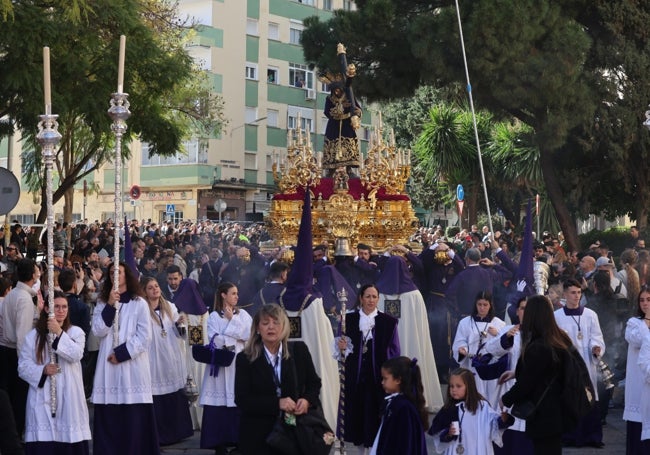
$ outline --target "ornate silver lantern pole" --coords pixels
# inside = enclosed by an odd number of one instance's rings
[[[339,363],[339,370],[340,390],[338,420],[337,424],[339,437],[339,454],[343,455],[346,453],[344,436],[345,432],[345,381],[346,383],[345,351],[341,351]],[[341,305],[341,314],[340,337],[346,338],[346,324],[347,302],[347,293],[344,287],[337,293],[337,297]]]
[[[113,121],[111,128],[115,136],[115,200],[114,245],[113,290],[118,292],[119,286],[120,241],[119,234],[119,222],[122,218],[122,186],[121,182],[122,162],[122,138],[127,130],[126,120],[130,117],[128,94],[123,92],[125,47],[125,36],[121,35],[120,40],[120,44],[118,74],[118,88],[117,92],[112,94],[108,113]],[[113,330],[113,348],[119,346],[119,316],[121,304],[119,301],[115,303],[116,310],[115,317],[112,328]]]
[[[44,69],[45,114],[39,116],[40,120],[38,127],[37,139],[41,147],[45,167],[47,221],[47,263],[48,271],[47,278],[48,293],[47,297],[49,314],[48,319],[54,319],[54,250],[53,243],[54,221],[52,174],[53,164],[57,146],[62,137],[58,130],[57,115],[52,115],[50,76],[50,58],[49,47],[43,47]],[[50,408],[52,417],[56,416],[57,403],[56,384],[56,375],[50,375]],[[56,338],[56,334],[49,332],[47,337],[49,358],[50,364],[56,364],[56,356],[51,347]]]

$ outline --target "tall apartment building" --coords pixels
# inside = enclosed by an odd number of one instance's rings
[[[354,9],[352,0],[180,0],[181,16],[189,16],[200,25],[187,50],[209,75],[215,92],[224,97],[225,115],[229,123],[219,137],[194,138],[185,143],[186,153],[167,158],[148,157],[148,144],[135,142],[131,146],[132,158],[125,164],[122,176],[124,192],[124,211],[129,218],[148,219],[159,222],[165,219],[219,219],[219,212],[215,210],[215,201],[225,201],[226,209],[221,214],[222,219],[241,220],[261,220],[274,191],[271,164],[272,153],[286,147],[287,129],[296,127],[297,119],[301,118],[301,127],[309,129],[315,150],[322,150],[326,119],[322,112],[327,88],[318,81],[315,72],[307,68],[299,42],[304,18],[318,14],[325,21],[335,9]],[[99,192],[88,197],[89,205],[84,205],[81,184],[75,194],[73,217],[77,219],[101,220],[114,217],[114,169],[110,165],[95,173],[93,180]],[[26,223],[33,222],[33,215],[38,212],[40,201],[24,193],[10,218]],[[10,148],[7,139],[0,144],[0,165],[11,147],[15,158],[20,155],[20,139],[16,136]],[[129,189],[135,185],[139,187],[141,195],[137,200],[129,198]],[[19,159],[14,158],[13,170],[16,175],[21,175]],[[364,148],[368,133],[365,127],[359,134]],[[62,212],[62,200],[56,207],[57,220]],[[369,124],[370,115],[366,110],[362,121]]]

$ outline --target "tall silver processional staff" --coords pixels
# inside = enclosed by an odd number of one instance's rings
[[[345,350],[340,352],[339,369],[340,391],[337,427],[340,445],[339,446],[339,454],[342,455],[346,454],[345,447],[345,394],[346,370],[345,365],[346,359],[345,354]],[[341,319],[339,336],[346,339],[346,324],[347,302],[347,294],[345,288],[341,288],[341,291],[337,292],[337,297],[341,305]]]
[[[113,284],[113,291],[119,291],[120,238],[119,235],[119,222],[122,218],[122,185],[121,181],[122,163],[122,138],[127,130],[126,120],[130,117],[128,94],[123,92],[124,82],[125,42],[127,41],[125,35],[120,35],[120,41],[118,67],[118,87],[117,92],[112,94],[108,113],[113,121],[111,128],[115,136],[115,196],[114,247]],[[113,349],[119,345],[119,319],[121,304],[118,300],[115,304],[116,312],[112,327],[113,331]]]
[[[57,115],[52,114],[50,75],[50,47],[43,47],[45,114],[40,116],[37,138],[42,150],[43,159],[45,167],[47,221],[46,227],[47,231],[47,280],[48,292],[47,297],[49,313],[47,318],[54,319],[54,250],[53,243],[54,221],[53,196],[52,174],[53,164],[57,146],[62,137],[58,130]],[[57,392],[56,375],[50,375],[50,408],[52,417],[56,417],[57,401]],[[56,355],[52,347],[57,335],[50,331],[47,336],[49,360],[49,364],[56,364]]]

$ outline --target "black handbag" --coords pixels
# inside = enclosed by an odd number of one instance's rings
[[[540,402],[536,403],[531,400],[527,400],[520,403],[514,403],[509,413],[513,416],[520,419],[525,420],[531,418],[534,414],[536,410],[539,403]]]
[[[493,355],[489,353],[485,354],[478,354],[472,358],[471,363],[480,378],[484,380],[490,380],[497,379],[508,369],[509,363],[509,359],[507,354],[500,357],[493,363]]]
[[[335,438],[331,429],[323,414],[322,408],[318,407],[310,407],[307,413],[296,417],[297,425],[295,431],[299,447],[304,455],[325,455],[329,454]]]
[[[326,455],[330,453],[333,442],[335,438],[329,425],[325,419],[321,407],[310,407],[306,414],[296,416],[296,426],[287,424],[282,415],[277,419],[272,430],[266,439],[266,443],[276,451],[285,455]]]
[[[277,452],[286,455],[302,455],[298,443],[296,432],[296,427],[286,424],[282,414],[277,419],[272,430],[266,438],[266,444]]]
[[[520,403],[514,403],[509,413],[515,417],[523,420],[527,420],[533,417],[539,405],[542,401],[555,380],[555,376],[551,381],[546,387],[537,402],[533,402],[532,400],[526,400]]]
[[[234,349],[229,349],[225,347],[221,348],[216,348],[213,344],[214,337],[219,334],[214,334],[208,344],[204,345],[192,345],[192,356],[195,361],[210,365],[210,376],[218,376],[219,367],[226,367],[231,365],[235,357]]]

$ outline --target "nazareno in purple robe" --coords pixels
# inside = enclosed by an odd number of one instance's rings
[[[414,404],[403,395],[399,394],[389,400],[383,414],[381,428],[378,438],[377,455],[401,454],[418,455],[424,455],[428,453],[427,450],[424,429],[418,412]]]
[[[375,326],[372,330],[372,338],[366,340],[366,353],[363,352],[364,343],[363,334],[359,328],[360,314],[358,312],[348,313],[346,317],[346,327],[347,335],[351,338],[354,350],[346,359],[345,396],[345,426],[344,439],[357,445],[372,446],[376,434],[381,420],[381,407],[385,394],[381,385],[381,366],[386,360],[400,355],[400,347],[397,327],[398,320],[382,312],[378,312],[375,318]]]

